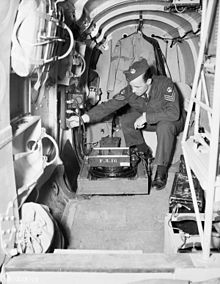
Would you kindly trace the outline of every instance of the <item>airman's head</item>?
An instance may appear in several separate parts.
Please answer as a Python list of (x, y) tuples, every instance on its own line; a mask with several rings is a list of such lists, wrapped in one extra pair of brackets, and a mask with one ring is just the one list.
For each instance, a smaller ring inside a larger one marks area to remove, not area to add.
[(150, 86), (152, 81), (152, 74), (151, 69), (146, 59), (143, 58), (139, 60), (134, 62), (129, 68), (128, 70), (124, 71), (125, 76), (128, 83), (131, 87), (133, 92), (138, 96), (140, 96), (149, 89)]

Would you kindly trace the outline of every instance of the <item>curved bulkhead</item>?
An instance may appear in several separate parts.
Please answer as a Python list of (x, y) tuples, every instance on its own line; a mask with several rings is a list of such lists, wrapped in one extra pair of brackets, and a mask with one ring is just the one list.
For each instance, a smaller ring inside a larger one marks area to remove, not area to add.
[[(198, 38), (197, 34), (199, 31), (201, 23), (201, 14), (196, 10), (187, 8), (189, 11), (182, 11), (186, 8), (173, 7), (169, 1), (120, 1), (113, 4), (112, 1), (87, 1), (84, 6), (79, 17), (78, 21), (82, 30), (88, 31), (89, 35), (100, 45), (113, 40), (113, 45), (125, 34), (130, 34), (136, 30), (141, 19), (143, 31), (147, 36), (155, 35), (164, 54), (172, 76), (175, 81), (182, 81), (191, 86), (198, 52)], [(80, 3), (76, 1), (75, 5), (80, 7)]]

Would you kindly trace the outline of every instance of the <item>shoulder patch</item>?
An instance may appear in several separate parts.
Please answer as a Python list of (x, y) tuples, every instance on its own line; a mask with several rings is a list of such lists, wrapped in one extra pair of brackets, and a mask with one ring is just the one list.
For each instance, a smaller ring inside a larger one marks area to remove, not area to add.
[(173, 87), (172, 86), (168, 86), (165, 94), (164, 95), (164, 99), (167, 101), (174, 102), (175, 100), (175, 91)]

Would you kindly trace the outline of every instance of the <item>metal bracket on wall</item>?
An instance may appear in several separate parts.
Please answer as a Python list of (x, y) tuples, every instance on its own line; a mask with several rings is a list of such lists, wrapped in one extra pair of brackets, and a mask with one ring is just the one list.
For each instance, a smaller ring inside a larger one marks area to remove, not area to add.
[(13, 201), (10, 201), (8, 204), (7, 209), (5, 214), (1, 214), (0, 217), (0, 239), (1, 247), (4, 253), (8, 256), (13, 256), (17, 254), (18, 252), (15, 245), (16, 240), (17, 226), (16, 222), (17, 223), (15, 211), (15, 205)]

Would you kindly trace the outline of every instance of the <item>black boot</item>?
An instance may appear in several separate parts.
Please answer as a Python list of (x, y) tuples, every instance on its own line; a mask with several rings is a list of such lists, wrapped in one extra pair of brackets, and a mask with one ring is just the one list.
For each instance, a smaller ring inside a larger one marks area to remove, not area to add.
[(154, 179), (152, 183), (152, 188), (156, 189), (157, 190), (163, 190), (161, 189), (165, 188), (167, 182), (168, 172), (167, 168), (166, 166), (158, 165), (157, 168), (156, 173)]

